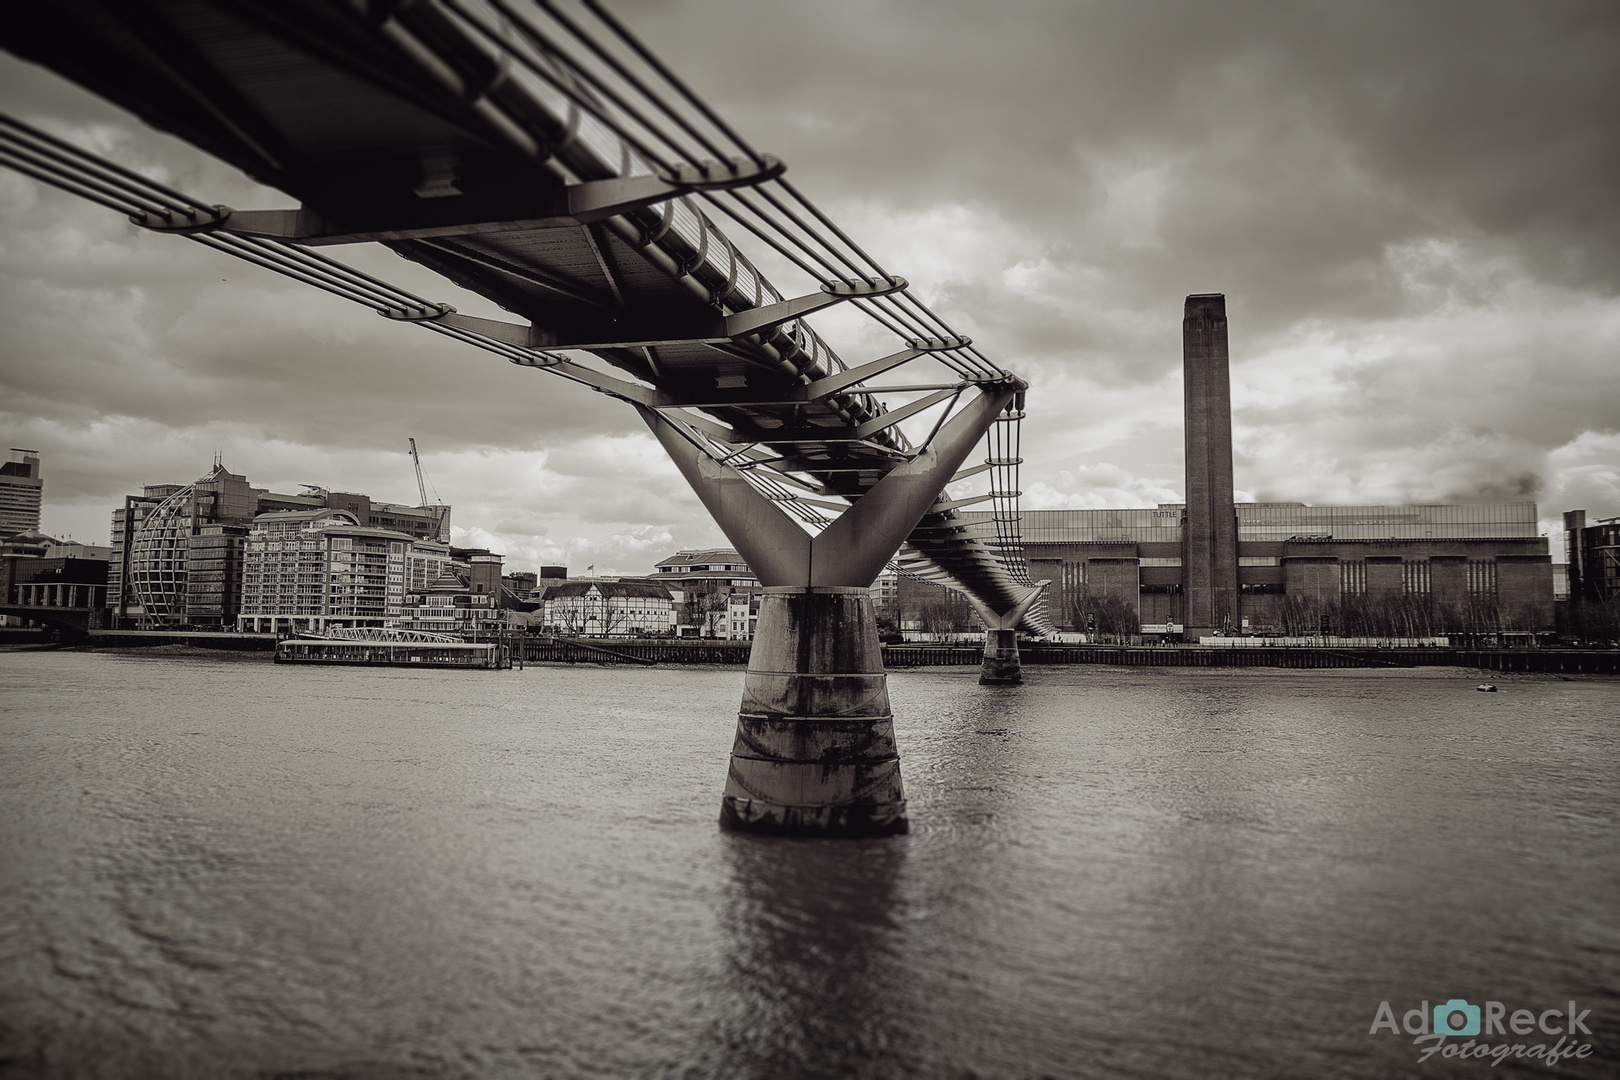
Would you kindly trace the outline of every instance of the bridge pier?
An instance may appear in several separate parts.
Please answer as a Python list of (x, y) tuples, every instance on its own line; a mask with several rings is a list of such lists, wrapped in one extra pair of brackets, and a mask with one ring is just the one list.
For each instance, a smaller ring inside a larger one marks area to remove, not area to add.
[(1011, 609), (999, 613), (973, 596), (968, 598), (986, 627), (984, 653), (981, 666), (980, 685), (1016, 685), (1022, 683), (1021, 664), (1017, 640), (1017, 626), (1023, 617), (1049, 584), (1048, 579), (1037, 582)]
[(985, 630), (985, 643), (979, 683), (983, 685), (1014, 685), (1022, 683), (1021, 666), (1016, 629), (991, 628)]
[(787, 587), (764, 589), (721, 810), (721, 826), (739, 830), (832, 836), (885, 835), (907, 832), (908, 824), (880, 642), (867, 587)]
[(981, 384), (977, 396), (940, 427), (929, 446), (891, 470), (814, 538), (755, 488), (739, 470), (709, 453), (653, 408), (637, 405), (642, 417), (764, 587), (720, 816), (722, 828), (788, 835), (879, 836), (906, 832), (908, 823), (880, 643), (870, 599), (870, 585), (931, 507), (970, 451), (1021, 387), (1021, 383)]

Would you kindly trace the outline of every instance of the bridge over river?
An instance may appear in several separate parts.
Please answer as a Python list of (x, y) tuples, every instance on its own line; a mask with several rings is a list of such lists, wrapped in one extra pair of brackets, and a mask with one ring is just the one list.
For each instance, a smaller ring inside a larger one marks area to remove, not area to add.
[[(58, 0), (0, 27), (0, 42), (296, 199), (296, 209), (230, 208), (168, 187), (12, 119), (0, 119), (0, 162), (126, 215), (136, 224), (213, 248), (535, 371), (617, 398), (637, 411), (765, 587), (722, 812), (726, 826), (786, 832), (879, 833), (906, 829), (905, 802), (868, 586), (890, 564), (964, 591), (986, 623), (985, 681), (1018, 681), (1017, 631), (1051, 630), (1018, 537), (1018, 433), (1027, 385), (953, 328), (787, 179), (785, 163), (754, 148), (597, 0), (565, 8), (549, 0), (424, 0), (410, 5), (338, 0)], [(472, 317), (342, 264), (324, 248), (378, 243), (513, 312), (517, 322)], [(806, 320), (835, 304), (855, 308), (893, 337), (893, 352), (847, 362)], [(803, 278), (798, 289), (780, 290), (757, 267), (762, 252)], [(947, 484), (984, 473), (990, 488), (975, 498), (948, 498)], [(970, 525), (956, 511), (984, 501), (994, 512)], [(968, 462), (981, 440), (989, 447), (983, 462)]]

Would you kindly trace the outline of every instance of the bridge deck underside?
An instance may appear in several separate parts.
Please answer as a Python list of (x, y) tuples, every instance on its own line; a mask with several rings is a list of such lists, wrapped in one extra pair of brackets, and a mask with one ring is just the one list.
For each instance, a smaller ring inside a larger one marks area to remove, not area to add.
[[(744, 464), (796, 478), (815, 495), (853, 501), (917, 452), (897, 426), (874, 425), (887, 408), (857, 386), (810, 400), (790, 401), (795, 391), (846, 366), (806, 324), (796, 319), (730, 337), (714, 331), (727, 318), (784, 300), (702, 209), (696, 193), (601, 214), (565, 213), (570, 188), (586, 182), (653, 177), (659, 171), (557, 89), (571, 80), (566, 67), (553, 63), (554, 82), (508, 61), (436, 4), (400, 5), (389, 19), (372, 19), (367, 5), (303, 0), (56, 0), (0, 27), (0, 40), (13, 52), (43, 64), (294, 198), (344, 235), (374, 239), (533, 324), (533, 349), (582, 349), (650, 386), (694, 402), (729, 431)], [(982, 538), (951, 524), (953, 512), (930, 514), (910, 540), (913, 564), (1002, 608), (1026, 591)]]

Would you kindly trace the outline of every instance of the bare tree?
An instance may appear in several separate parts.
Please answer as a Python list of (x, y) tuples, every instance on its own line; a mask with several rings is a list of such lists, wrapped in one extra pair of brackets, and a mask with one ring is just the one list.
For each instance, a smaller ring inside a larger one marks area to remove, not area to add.
[(610, 636), (614, 630), (627, 625), (630, 620), (630, 598), (625, 596), (616, 597), (603, 593), (602, 600), (600, 624), (601, 628), (600, 633), (604, 636)]
[(1141, 614), (1137, 605), (1122, 597), (1092, 595), (1089, 590), (1082, 586), (1064, 597), (1066, 621), (1078, 630), (1092, 632), (1115, 642), (1140, 635)]
[(916, 620), (924, 631), (932, 633), (964, 632), (969, 629), (971, 612), (967, 602), (959, 593), (949, 589), (940, 589), (935, 593), (919, 599), (916, 609)]

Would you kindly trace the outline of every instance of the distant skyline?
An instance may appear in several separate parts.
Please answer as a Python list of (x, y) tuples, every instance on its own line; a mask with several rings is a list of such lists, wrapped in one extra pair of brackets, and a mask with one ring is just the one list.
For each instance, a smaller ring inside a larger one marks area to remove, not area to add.
[[(1141, 507), (1182, 500), (1180, 318), (1186, 293), (1225, 292), (1231, 327), (1236, 487), (1239, 499), (1368, 504), (1534, 498), (1549, 532), (1565, 509), (1620, 515), (1620, 101), (1620, 9), (1609, 3), (1264, 4), (831, 2), (815, 5), (620, 2), (610, 6), (759, 147), (783, 157), (796, 183), (991, 356), (1032, 381), (1023, 445), (1025, 507)], [(0, 167), (0, 439), (42, 453), (45, 531), (104, 543), (111, 511), (127, 491), (202, 476), (219, 450), (227, 467), (274, 491), (311, 483), (414, 505), (419, 499), (405, 439), (415, 437), (438, 496), (455, 507), (456, 542), (505, 552), (509, 569), (563, 564), (637, 573), (674, 550), (726, 543), (629, 408), (556, 379), (407, 328), (178, 238), (146, 234), (110, 212)], [(292, 203), (41, 69), (0, 53), (0, 108), (211, 201), (248, 209)], [(476, 315), (497, 311), (382, 249), (337, 251), (344, 260)], [(881, 337), (836, 316), (818, 322), (849, 361), (880, 355)]]

